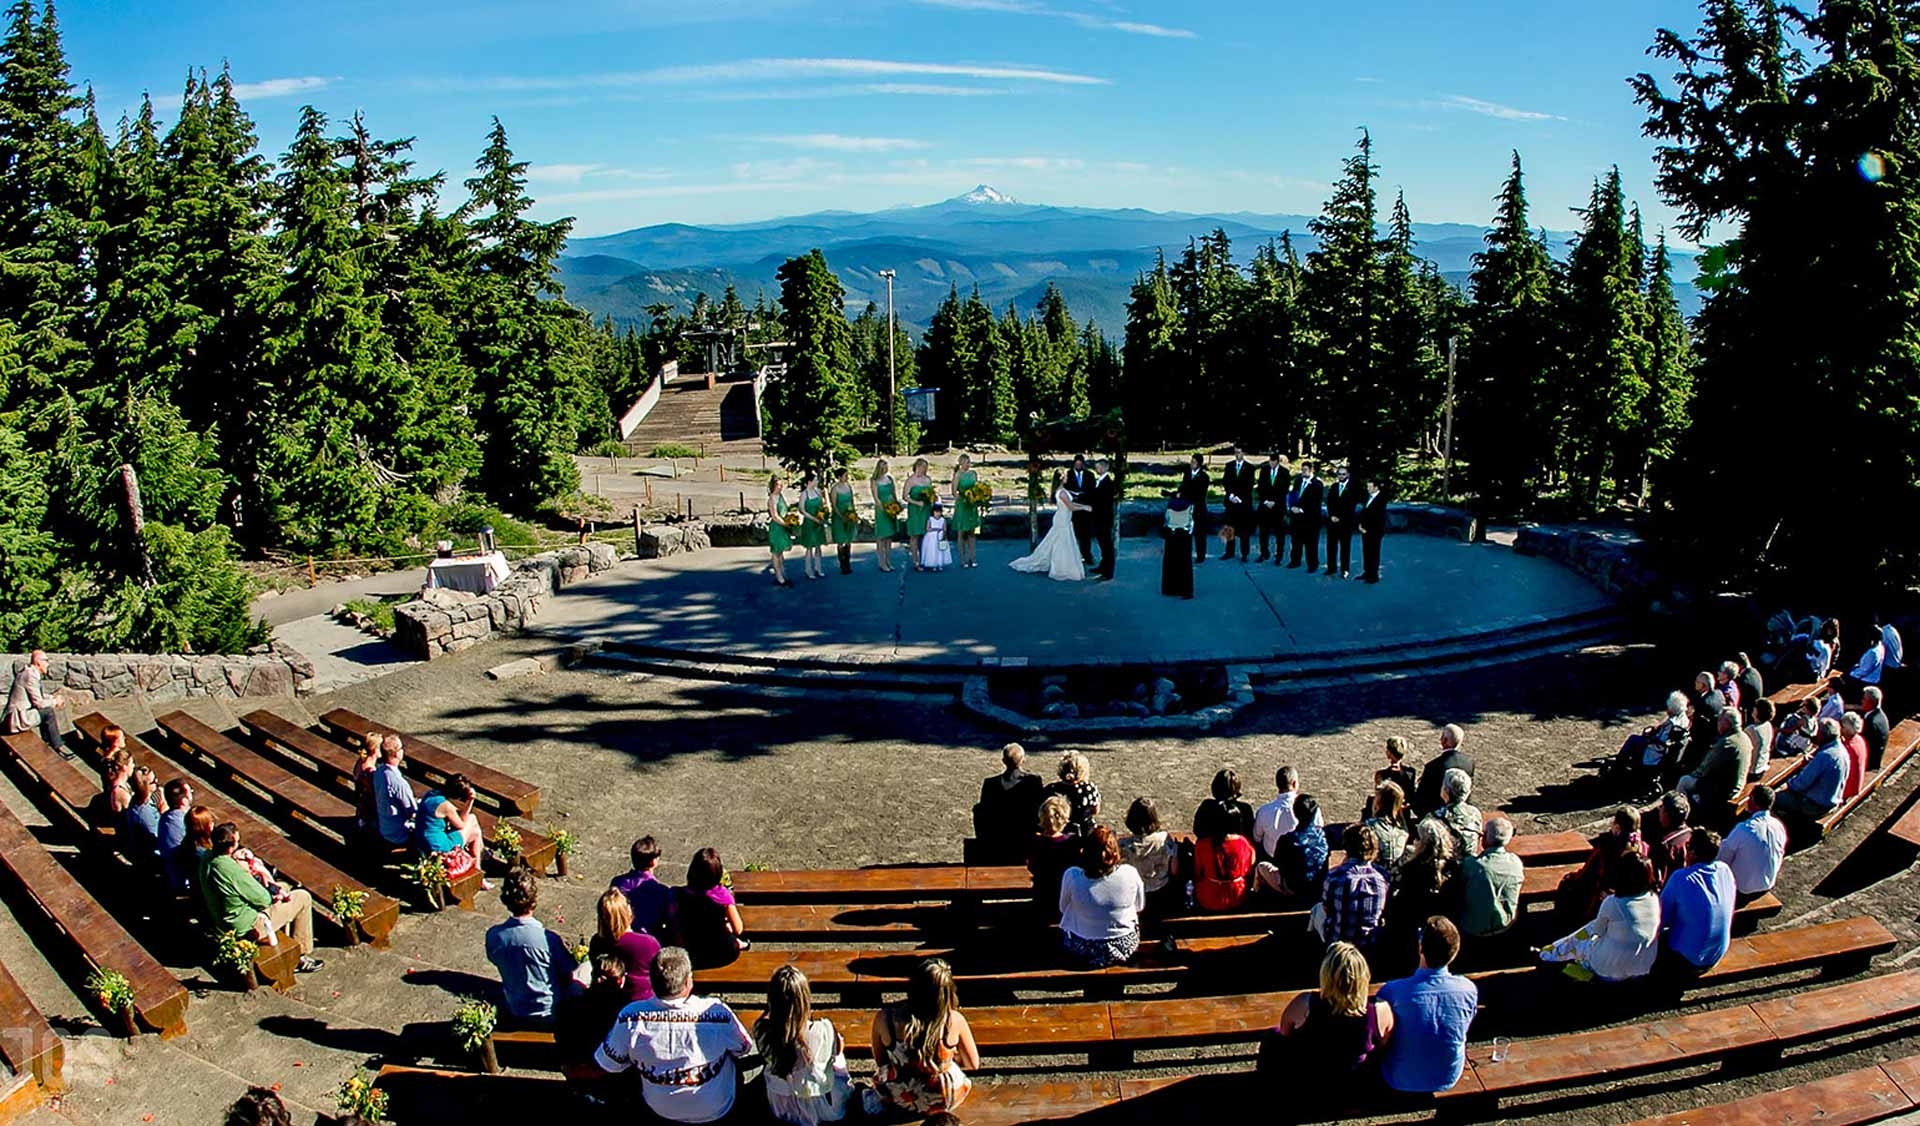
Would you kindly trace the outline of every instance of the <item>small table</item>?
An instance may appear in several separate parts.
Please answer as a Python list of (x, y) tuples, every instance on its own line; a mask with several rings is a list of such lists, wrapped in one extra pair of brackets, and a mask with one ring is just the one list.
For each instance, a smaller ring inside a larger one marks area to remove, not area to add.
[(428, 566), (427, 587), (484, 594), (493, 591), (510, 573), (504, 554), (497, 552), (463, 557), (433, 560)]

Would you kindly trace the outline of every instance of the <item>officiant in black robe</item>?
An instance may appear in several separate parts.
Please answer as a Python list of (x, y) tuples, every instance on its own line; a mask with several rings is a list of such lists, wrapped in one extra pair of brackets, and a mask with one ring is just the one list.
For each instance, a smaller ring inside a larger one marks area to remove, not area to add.
[[(1091, 504), (1090, 494), (1095, 482), (1094, 474), (1088, 469), (1083, 455), (1076, 455), (1065, 477), (1065, 485), (1077, 506)], [(1090, 572), (1095, 568), (1092, 550), (1094, 527), (1091, 511), (1074, 511), (1071, 517), (1074, 535), (1084, 567)]]
[(1161, 587), (1164, 596), (1192, 599), (1194, 595), (1193, 569), (1194, 557), (1190, 541), (1195, 539), (1194, 530), (1196, 523), (1193, 508), (1185, 498), (1177, 496), (1170, 501), (1163, 519), (1164, 538)]

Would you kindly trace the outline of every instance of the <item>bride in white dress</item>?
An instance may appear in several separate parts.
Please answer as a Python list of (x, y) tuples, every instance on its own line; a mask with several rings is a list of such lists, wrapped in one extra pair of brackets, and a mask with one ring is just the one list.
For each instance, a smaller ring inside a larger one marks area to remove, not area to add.
[(1027, 573), (1044, 573), (1051, 579), (1059, 581), (1081, 581), (1086, 576), (1072, 525), (1072, 514), (1077, 511), (1088, 511), (1090, 507), (1074, 503), (1072, 496), (1064, 487), (1064, 475), (1057, 472), (1053, 484), (1055, 508), (1050, 529), (1031, 554), (1013, 561), (1008, 565), (1014, 570)]

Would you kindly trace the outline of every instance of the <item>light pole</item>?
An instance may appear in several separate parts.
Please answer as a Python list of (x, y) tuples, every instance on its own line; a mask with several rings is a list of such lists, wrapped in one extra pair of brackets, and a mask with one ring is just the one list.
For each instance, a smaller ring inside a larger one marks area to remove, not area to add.
[(895, 416), (897, 393), (895, 382), (895, 360), (894, 353), (895, 341), (893, 287), (896, 271), (892, 269), (882, 269), (877, 274), (887, 282), (887, 348), (889, 383), (887, 403), (887, 426), (886, 445), (890, 456), (897, 457), (899, 452), (895, 447), (897, 428)]
[(1448, 338), (1447, 377), (1444, 423), (1443, 452), (1443, 503), (1451, 497), (1450, 482), (1452, 462), (1455, 380), (1455, 370), (1457, 355), (1458, 335)]

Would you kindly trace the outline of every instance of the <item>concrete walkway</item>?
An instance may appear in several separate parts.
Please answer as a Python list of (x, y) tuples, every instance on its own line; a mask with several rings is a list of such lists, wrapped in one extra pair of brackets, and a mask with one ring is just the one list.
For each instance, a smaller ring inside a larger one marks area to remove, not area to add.
[(337, 621), (322, 613), (277, 626), (274, 631), (275, 638), (290, 645), (314, 663), (316, 674), (312, 692), (327, 692), (402, 669), (421, 662), (389, 642)]
[(276, 593), (264, 594), (254, 600), (252, 609), (255, 617), (265, 619), (271, 627), (325, 613), (334, 606), (353, 598), (410, 594), (419, 591), (426, 581), (426, 568), (386, 572), (357, 579), (323, 583), (311, 588), (295, 588)]

